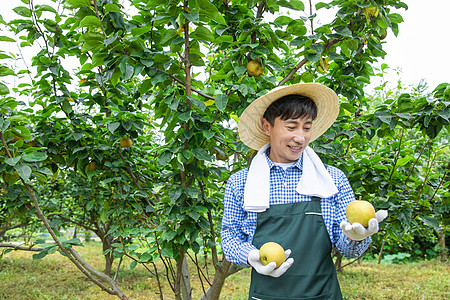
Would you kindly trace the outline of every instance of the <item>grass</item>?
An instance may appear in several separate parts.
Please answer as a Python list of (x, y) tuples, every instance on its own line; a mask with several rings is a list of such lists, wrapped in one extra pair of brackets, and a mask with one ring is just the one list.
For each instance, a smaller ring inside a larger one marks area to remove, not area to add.
[[(343, 269), (338, 275), (344, 298), (349, 300), (376, 299), (429, 299), (438, 300), (450, 299), (450, 264), (434, 260), (417, 262), (397, 265), (380, 264), (364, 261), (360, 264), (355, 263)], [(14, 251), (5, 255), (0, 262), (0, 300), (12, 299), (16, 300), (27, 299), (56, 299), (60, 300), (91, 299), (101, 300), (118, 298), (101, 291), (99, 287), (90, 282), (69, 260), (57, 252), (39, 260), (33, 260), (31, 252)], [(130, 261), (124, 260), (118, 279), (118, 285), (130, 299), (159, 299), (158, 289), (155, 277), (140, 266), (136, 267), (133, 271), (129, 270)], [(227, 278), (220, 299), (229, 300), (247, 299), (247, 295), (250, 278), (250, 269), (245, 269)], [(85, 243), (85, 247), (77, 247), (77, 251), (92, 265), (101, 271), (103, 267), (100, 244), (96, 242)], [(200, 299), (202, 288), (196, 272), (191, 270), (191, 282), (193, 289), (193, 299)], [(174, 299), (169, 286), (164, 285), (164, 299)]]

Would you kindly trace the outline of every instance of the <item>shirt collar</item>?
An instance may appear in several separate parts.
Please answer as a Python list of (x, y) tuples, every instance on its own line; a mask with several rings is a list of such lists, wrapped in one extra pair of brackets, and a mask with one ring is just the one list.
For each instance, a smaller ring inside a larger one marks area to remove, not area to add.
[[(276, 166), (273, 161), (269, 158), (271, 148), (270, 147), (266, 150), (265, 155), (268, 163), (269, 169), (271, 169)], [(301, 156), (294, 165), (294, 167), (296, 167), (300, 170), (302, 170), (303, 166), (303, 161), (302, 156), (303, 158), (303, 152)]]

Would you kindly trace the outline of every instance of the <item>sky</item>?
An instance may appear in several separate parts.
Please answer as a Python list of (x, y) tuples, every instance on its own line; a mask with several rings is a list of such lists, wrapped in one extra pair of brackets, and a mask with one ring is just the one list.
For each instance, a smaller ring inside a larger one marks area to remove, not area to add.
[[(379, 59), (379, 64), (386, 63), (390, 68), (388, 79), (391, 86), (395, 87), (399, 79), (406, 85), (417, 85), (421, 79), (425, 80), (432, 91), (439, 84), (445, 82), (450, 83), (450, 60), (448, 56), (450, 45), (450, 40), (448, 32), (450, 28), (450, 19), (449, 15), (450, 7), (450, 0), (429, 0), (425, 1), (415, 0), (402, 0), (409, 6), (408, 10), (401, 9), (397, 12), (403, 16), (404, 22), (399, 24), (399, 34), (397, 38), (390, 30), (382, 48), (388, 53), (384, 59)], [(2, 0), (2, 9), (0, 13), (6, 21), (15, 18), (16, 14), (11, 9), (15, 7), (24, 4), (19, 0)], [(39, 4), (48, 3), (48, 0), (34, 0), (34, 4)], [(17, 52), (16, 46), (12, 43), (8, 43), (12, 52)], [(1, 43), (2, 50), (9, 52), (4, 48), (5, 43)], [(304, 0), (305, 6), (309, 4)], [(401, 72), (397, 76), (397, 70)], [(319, 2), (318, 0), (312, 3)]]
[(450, 60), (448, 56), (450, 48), (450, 40), (448, 31), (450, 30), (450, 19), (449, 15), (450, 7), (450, 0), (429, 0), (425, 1), (415, 0), (403, 0), (409, 7), (407, 11), (401, 10), (398, 12), (403, 16), (404, 22), (399, 25), (399, 34), (397, 38), (390, 31), (382, 48), (387, 52), (384, 62), (388, 64), (391, 68), (400, 68), (402, 72), (400, 76), (403, 81), (408, 84), (417, 84), (422, 78), (427, 81), (431, 89), (444, 82), (450, 83)]

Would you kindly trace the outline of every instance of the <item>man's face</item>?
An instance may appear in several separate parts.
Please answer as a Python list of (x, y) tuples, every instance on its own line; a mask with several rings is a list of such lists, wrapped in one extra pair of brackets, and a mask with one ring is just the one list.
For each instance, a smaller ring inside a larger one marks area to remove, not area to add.
[(273, 127), (266, 119), (263, 118), (262, 123), (263, 132), (270, 137), (271, 150), (269, 157), (273, 162), (284, 163), (288, 163), (296, 161), (299, 159), (303, 151), (309, 143), (311, 137), (312, 119), (309, 117), (283, 120), (279, 117), (276, 117)]

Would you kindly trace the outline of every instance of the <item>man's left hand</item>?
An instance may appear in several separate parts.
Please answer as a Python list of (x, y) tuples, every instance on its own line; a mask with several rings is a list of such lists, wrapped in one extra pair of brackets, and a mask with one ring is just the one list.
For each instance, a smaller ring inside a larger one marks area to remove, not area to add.
[(360, 241), (378, 232), (379, 228), (378, 223), (382, 221), (386, 218), (388, 214), (387, 210), (381, 210), (376, 213), (376, 218), (370, 219), (368, 223), (368, 227), (366, 228), (359, 223), (355, 223), (351, 224), (345, 220), (341, 222), (340, 226), (346, 236), (350, 239), (354, 241)]

